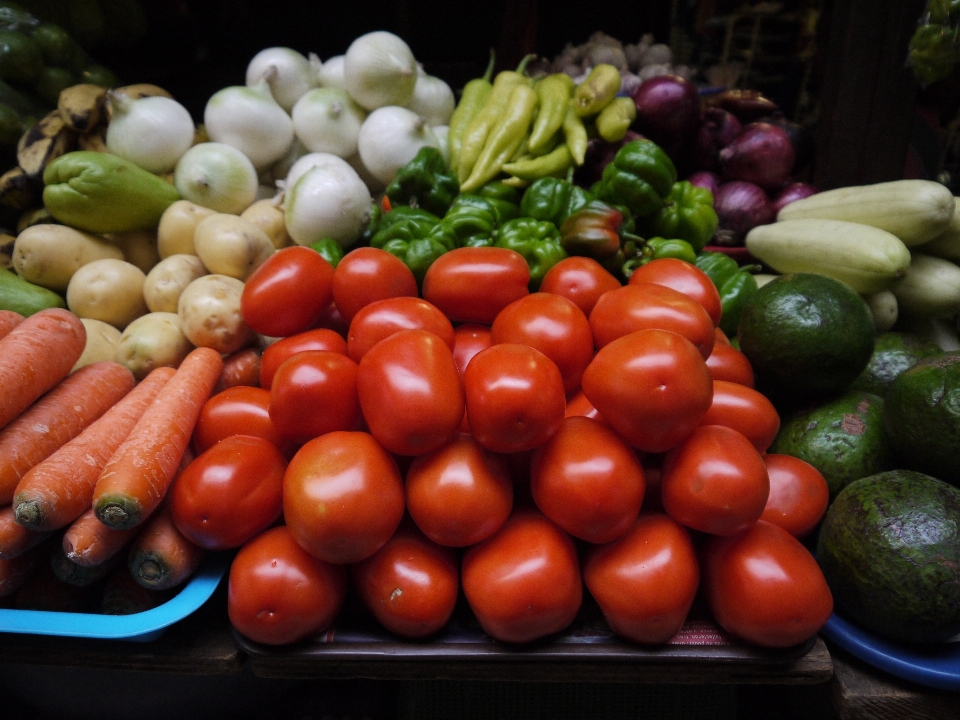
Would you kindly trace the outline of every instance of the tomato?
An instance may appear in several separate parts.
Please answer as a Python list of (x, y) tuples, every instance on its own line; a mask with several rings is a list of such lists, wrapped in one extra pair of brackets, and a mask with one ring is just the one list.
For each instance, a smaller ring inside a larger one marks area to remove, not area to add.
[(282, 362), (275, 373), (270, 392), (269, 413), (279, 436), (297, 444), (334, 430), (353, 430), (359, 427), (362, 420), (357, 386), (358, 365), (347, 356), (337, 352), (322, 350), (310, 350), (297, 353)]
[(761, 517), (769, 492), (769, 479), (762, 456), (745, 436), (733, 429), (716, 425), (698, 427), (681, 443), (666, 454), (663, 461), (661, 480), (661, 496), (664, 509), (673, 518), (689, 528), (716, 535), (731, 535), (745, 530)]
[(706, 364), (696, 347), (681, 335), (662, 329), (647, 329), (634, 332), (613, 341), (598, 351), (583, 375), (582, 386), (585, 396), (601, 414), (604, 420), (634, 447), (647, 452), (664, 452), (678, 443), (696, 427), (711, 404), (713, 386)]
[(732, 635), (759, 646), (779, 648), (794, 646), (810, 638), (820, 630), (832, 613), (833, 601), (831, 592), (815, 559), (802, 543), (785, 530), (771, 523), (761, 520), (741, 533), (728, 537), (708, 537), (701, 547), (702, 584), (709, 609), (720, 626)]
[(754, 375), (750, 361), (742, 352), (732, 346), (729, 342), (718, 341), (714, 345), (712, 352), (705, 362), (714, 380), (721, 380), (738, 383), (747, 387), (754, 387)]
[(569, 256), (552, 266), (544, 276), (540, 286), (540, 292), (554, 293), (563, 296), (572, 301), (588, 316), (601, 295), (608, 291), (621, 287), (621, 282), (594, 259), (581, 256)]
[(497, 316), (491, 328), (493, 344), (508, 343), (524, 344), (535, 348), (555, 362), (561, 373), (565, 392), (569, 393), (579, 388), (582, 373), (593, 357), (594, 349), (592, 331), (586, 315), (571, 301), (559, 295), (537, 292), (523, 297), (504, 308)]
[(565, 413), (565, 417), (582, 416), (602, 421), (602, 417), (596, 409), (586, 397), (581, 388), (567, 397)]
[(482, 541), (498, 530), (509, 516), (513, 506), (513, 484), (506, 458), (480, 446), (471, 435), (460, 433), (439, 449), (414, 458), (406, 474), (406, 505), (411, 518), (429, 539), (442, 546), (463, 547)]
[(720, 327), (715, 327), (715, 345), (723, 343), (721, 344), (731, 345), (731, 341)]
[(346, 567), (325, 562), (310, 555), (297, 544), (287, 527), (280, 526), (263, 532), (241, 548), (233, 560), (229, 571), (227, 607), (230, 622), (238, 632), (253, 641), (271, 645), (282, 645), (292, 643), (324, 630), (332, 624), (341, 610), (348, 588), (348, 576)]
[(492, 345), (492, 337), (490, 327), (473, 323), (466, 323), (457, 326), (454, 331), (453, 355), (459, 372), (462, 376), (469, 361), (480, 351)]
[(388, 451), (401, 455), (419, 455), (436, 449), (448, 441), (458, 429), (464, 416), (464, 390), (451, 349), (434, 333), (424, 330), (402, 330), (382, 340), (371, 348), (360, 361), (357, 374), (357, 390), (361, 409), (370, 432)]
[(418, 297), (419, 289), (412, 271), (396, 256), (382, 249), (365, 246), (356, 248), (345, 254), (336, 267), (332, 279), (332, 293), (334, 301), (345, 319), (349, 322), (362, 307), (378, 300), (394, 297)]
[(179, 531), (193, 543), (208, 550), (221, 550), (239, 547), (272, 525), (281, 516), (283, 476), (287, 465), (286, 460), (274, 444), (262, 438), (248, 435), (233, 435), (225, 438), (199, 455), (180, 472), (170, 491), (172, 518)]
[(572, 538), (540, 513), (530, 509), (516, 511), (495, 535), (467, 550), (462, 559), (461, 582), (468, 603), (484, 631), (493, 638), (507, 643), (526, 643), (563, 630), (573, 621), (582, 603), (582, 581), (577, 554)]
[(310, 248), (301, 246), (289, 246), (276, 251), (247, 278), (241, 296), (241, 313), (245, 322), (255, 331), (266, 336), (281, 337), (292, 335), (310, 328), (318, 320), (332, 300), (332, 288), (333, 266), (318, 253)]
[(494, 344), (475, 355), (465, 370), (463, 381), (469, 425), (474, 436), (481, 445), (495, 452), (508, 453), (532, 449), (547, 440), (557, 429), (563, 420), (566, 404), (562, 377), (555, 363), (533, 347), (514, 343)]
[(334, 563), (353, 563), (370, 556), (386, 543), (398, 527), (404, 512), (404, 490), (401, 476), (395, 460), (369, 433), (358, 431), (333, 431), (305, 443), (289, 462), (283, 484), (283, 508), (285, 520), (297, 542), (315, 557)]
[(274, 374), (281, 363), (295, 353), (308, 350), (324, 350), (346, 354), (347, 349), (346, 340), (339, 334), (333, 330), (326, 328), (316, 328), (277, 340), (266, 347), (261, 355), (260, 374), (260, 387), (267, 390), (271, 389)]
[(387, 630), (406, 638), (424, 638), (436, 633), (446, 625), (454, 610), (459, 593), (459, 570), (454, 550), (433, 543), (414, 527), (402, 524), (392, 538), (372, 556), (353, 565), (352, 574), (355, 589), (362, 603)]
[(667, 642), (679, 632), (689, 613), (699, 586), (699, 563), (694, 545), (687, 530), (666, 514), (643, 512), (622, 537), (610, 543), (592, 547), (587, 552), (583, 568), (585, 584), (601, 609), (607, 622), (615, 633), (632, 641), (645, 644), (659, 644)]
[(422, 286), (422, 297), (435, 305), (454, 322), (464, 322), (490, 325), (501, 310), (515, 300), (529, 293), (530, 270), (526, 260), (517, 252), (506, 248), (492, 247), (462, 247), (444, 253), (431, 264), (425, 275)]
[(376, 301), (360, 309), (351, 322), (347, 338), (347, 354), (358, 363), (367, 351), (379, 341), (401, 330), (417, 329), (426, 330), (435, 334), (452, 350), (454, 343), (454, 331), (451, 321), (435, 306), (420, 297), (397, 297)]
[(335, 302), (331, 301), (327, 306), (313, 325), (314, 328), (323, 328), (332, 330), (345, 338), (349, 329), (349, 322), (344, 318)]
[(211, 396), (202, 406), (195, 425), (192, 440), (195, 451), (200, 454), (221, 440), (232, 435), (254, 435), (265, 439), (280, 447), (282, 440), (269, 414), (269, 392), (261, 388), (246, 386), (235, 386)]
[(575, 537), (593, 543), (607, 543), (623, 535), (631, 527), (639, 512), (644, 495), (645, 485), (643, 469), (632, 448), (604, 423), (585, 417), (567, 417), (551, 438), (534, 452), (531, 462), (530, 487), (533, 498), (539, 509), (561, 528)]
[(720, 295), (715, 285), (708, 275), (695, 265), (676, 258), (659, 258), (639, 267), (630, 276), (628, 284), (632, 285), (646, 283), (656, 284), (672, 288), (694, 299), (707, 311), (715, 327), (719, 324), (722, 312)]
[(759, 391), (738, 383), (716, 380), (713, 383), (713, 395), (712, 404), (702, 419), (700, 425), (721, 425), (735, 429), (747, 437), (759, 452), (763, 453), (769, 448), (778, 433), (780, 425), (780, 417), (772, 402)]
[(637, 330), (653, 328), (672, 331), (681, 335), (694, 344), (704, 359), (710, 356), (715, 340), (713, 323), (707, 312), (699, 303), (680, 292), (668, 287), (652, 284), (636, 284), (626, 286), (606, 293), (599, 299), (589, 317), (589, 322), (593, 332), (596, 348), (602, 348), (614, 340)]
[(824, 477), (814, 466), (799, 458), (783, 454), (769, 453), (764, 456), (770, 483), (770, 493), (761, 519), (776, 524), (798, 538), (803, 538), (810, 534), (823, 517), (829, 504), (829, 488)]

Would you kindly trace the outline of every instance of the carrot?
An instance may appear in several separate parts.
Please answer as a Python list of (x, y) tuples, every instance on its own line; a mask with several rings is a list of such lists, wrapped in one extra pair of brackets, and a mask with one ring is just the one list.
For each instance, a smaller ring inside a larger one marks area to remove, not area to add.
[(113, 361), (101, 361), (82, 367), (64, 379), (0, 431), (0, 503), (10, 502), (18, 484), (26, 472), (76, 436), (125, 396), (136, 384), (131, 370)]
[(14, 311), (5, 309), (0, 309), (0, 339), (5, 336), (25, 318), (22, 315)]
[(0, 428), (5, 426), (30, 406), (34, 401), (68, 375), (83, 351), (86, 340), (85, 328), (78, 317), (70, 311), (60, 308), (48, 308), (40, 311), (24, 319), (0, 340), (0, 399)]
[(0, 509), (0, 559), (9, 560), (18, 557), (39, 544), (52, 534), (52, 531), (37, 531), (25, 528), (15, 521), (14, 512), (12, 506), (5, 506)]
[(147, 589), (138, 583), (131, 575), (127, 567), (121, 565), (115, 568), (108, 576), (104, 584), (101, 600), (101, 613), (108, 615), (126, 615), (146, 611), (165, 603), (176, 593), (172, 591), (159, 591)]
[(212, 394), (216, 394), (228, 388), (240, 385), (258, 387), (260, 382), (260, 352), (254, 348), (244, 348), (233, 353), (224, 358), (222, 372)]
[(15, 558), (7, 560), (0, 559), (0, 597), (11, 597), (19, 591), (38, 565), (43, 555), (43, 550), (38, 546)]
[(101, 472), (94, 490), (93, 505), (101, 522), (115, 529), (134, 527), (144, 521), (159, 505), (177, 472), (190, 441), (201, 407), (208, 398), (222, 370), (222, 359), (217, 350), (199, 346), (190, 352)]
[(95, 485), (100, 473), (164, 385), (176, 373), (172, 367), (159, 367), (150, 372), (134, 389), (76, 437), (27, 472), (15, 488), (13, 505), (17, 522), (34, 530), (53, 530), (66, 526), (78, 518), (91, 504)]
[(205, 555), (205, 551), (187, 539), (174, 525), (169, 503), (146, 523), (142, 531), (133, 542), (128, 555), (128, 567), (134, 579), (144, 587), (155, 590), (165, 590), (178, 586), (191, 576), (199, 566)]
[(95, 567), (101, 565), (116, 555), (138, 532), (137, 528), (115, 530), (106, 526), (100, 521), (91, 507), (69, 526), (63, 536), (61, 545), (66, 559), (79, 566), (86, 567)]
[(114, 568), (121, 564), (121, 555), (115, 555), (101, 563), (93, 566), (88, 566), (77, 564), (67, 556), (62, 546), (54, 547), (50, 556), (50, 566), (55, 576), (64, 583), (79, 587), (86, 587), (106, 578)]
[[(94, 612), (99, 604), (100, 586), (95, 584), (84, 586), (69, 585), (56, 577), (48, 560), (49, 551), (38, 558), (37, 566), (18, 590), (16, 596), (16, 608), (23, 610), (35, 610), (61, 612)], [(38, 550), (46, 550), (44, 545)]]

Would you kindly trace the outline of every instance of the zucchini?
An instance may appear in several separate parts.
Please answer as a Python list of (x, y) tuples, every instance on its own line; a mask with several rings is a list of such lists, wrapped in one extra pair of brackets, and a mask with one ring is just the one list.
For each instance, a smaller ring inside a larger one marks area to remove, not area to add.
[(954, 215), (956, 203), (953, 195), (947, 187), (937, 182), (926, 180), (906, 179), (868, 185), (844, 187), (822, 192), (786, 205), (777, 216), (778, 221), (815, 218), (848, 221), (879, 228), (895, 235), (910, 248), (931, 240), (944, 232)]
[(779, 273), (806, 272), (817, 273), (845, 282), (860, 294), (871, 294), (888, 289), (905, 274), (910, 263), (910, 252), (904, 243), (891, 233), (871, 226), (845, 221), (821, 219), (797, 219), (780, 221), (756, 227), (747, 234), (745, 243), (748, 250), (755, 258)]
[(955, 262), (960, 261), (960, 202), (957, 202), (954, 213), (945, 230), (932, 240), (922, 245), (921, 250), (926, 254), (931, 255)]
[(952, 317), (960, 312), (960, 267), (948, 260), (918, 252), (913, 252), (911, 263), (904, 277), (893, 286), (892, 290), (902, 311), (915, 316), (944, 319)]
[(67, 308), (64, 298), (56, 292), (32, 283), (9, 270), (0, 268), (0, 309), (12, 310), (26, 317), (46, 308)]

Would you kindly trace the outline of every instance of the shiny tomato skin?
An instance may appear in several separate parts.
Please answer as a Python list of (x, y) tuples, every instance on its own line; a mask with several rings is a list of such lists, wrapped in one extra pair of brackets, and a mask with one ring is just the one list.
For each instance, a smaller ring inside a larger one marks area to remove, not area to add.
[(460, 432), (438, 450), (415, 457), (406, 472), (405, 493), (407, 509), (412, 519), (428, 538), (439, 545), (453, 547), (467, 547), (488, 538), (500, 528), (509, 516), (513, 506), (513, 485), (507, 461), (501, 456), (483, 448), (472, 436)]
[(530, 509), (516, 510), (498, 532), (486, 540), (467, 549), (461, 564), (461, 583), (469, 605), (484, 631), (492, 637), (503, 642), (518, 644), (530, 642), (560, 631), (569, 626), (577, 614), (582, 602), (582, 579), (576, 549), (571, 537), (537, 511)]
[(451, 350), (437, 335), (426, 330), (402, 330), (378, 342), (360, 360), (357, 376), (357, 390), (361, 409), (369, 431), (390, 452), (400, 455), (414, 456), (432, 451), (446, 443), (459, 428), (465, 412), (463, 385)]
[(459, 570), (455, 551), (432, 542), (414, 527), (403, 523), (390, 540), (372, 556), (352, 565), (351, 572), (354, 587), (361, 601), (383, 627), (400, 637), (418, 639), (430, 636), (441, 630), (448, 622), (455, 608), (459, 590)]
[(449, 319), (434, 305), (419, 297), (397, 297), (376, 301), (360, 309), (351, 322), (347, 338), (347, 355), (359, 363), (368, 350), (381, 340), (399, 331), (414, 329), (426, 330), (435, 334), (452, 350), (454, 343), (454, 328)]
[(688, 615), (698, 590), (700, 574), (696, 550), (688, 530), (665, 514), (644, 511), (623, 536), (610, 543), (589, 547), (583, 565), (584, 582), (599, 606), (612, 630), (620, 636), (641, 644), (661, 644), (667, 642), (679, 632)]
[(179, 474), (170, 491), (172, 516), (175, 524), (182, 534), (195, 544), (207, 550), (222, 550), (238, 548), (269, 527), (280, 518), (282, 511), (282, 487), (287, 461), (274, 444), (262, 438), (248, 435), (233, 435), (225, 438), (196, 457)]
[(246, 386), (234, 386), (211, 396), (202, 406), (195, 425), (192, 440), (195, 452), (199, 454), (228, 436), (241, 434), (261, 437), (279, 447), (283, 442), (269, 414), (269, 392), (261, 388)]
[(271, 389), (274, 374), (281, 363), (295, 353), (308, 350), (324, 350), (346, 354), (347, 349), (346, 340), (335, 331), (328, 328), (315, 328), (276, 340), (265, 348), (261, 356), (260, 375), (260, 387), (267, 390)]
[(647, 329), (634, 332), (615, 340), (598, 351), (583, 375), (582, 386), (585, 396), (601, 414), (605, 421), (636, 449), (655, 453), (665, 452), (683, 439), (696, 427), (711, 404), (713, 386), (706, 364), (696, 347), (681, 335), (661, 329)]
[(540, 292), (554, 293), (565, 297), (575, 303), (588, 317), (600, 296), (606, 292), (621, 287), (620, 281), (594, 259), (582, 256), (569, 256), (552, 266), (544, 276), (540, 286)]
[(663, 506), (668, 514), (686, 527), (715, 535), (731, 535), (745, 530), (761, 517), (769, 492), (769, 479), (762, 456), (745, 436), (733, 429), (716, 425), (700, 426), (664, 457), (661, 478), (661, 495)]
[(301, 246), (289, 246), (276, 251), (247, 278), (241, 296), (241, 313), (245, 322), (256, 332), (271, 337), (285, 337), (309, 329), (319, 318), (332, 300), (332, 288), (333, 266), (318, 253), (310, 248)]
[(442, 254), (427, 270), (422, 284), (422, 297), (435, 305), (453, 322), (474, 323), (491, 325), (497, 314), (510, 303), (529, 293), (530, 270), (524, 258), (517, 252), (506, 248), (490, 247), (461, 247)]
[(336, 267), (332, 279), (332, 294), (334, 301), (348, 324), (362, 307), (379, 300), (394, 297), (418, 297), (419, 289), (412, 271), (396, 256), (382, 249), (368, 246), (356, 247), (344, 255)]
[(353, 430), (359, 427), (362, 419), (357, 387), (358, 367), (354, 361), (341, 353), (323, 350), (307, 350), (293, 355), (280, 364), (274, 376), (270, 392), (269, 414), (279, 435), (289, 442), (300, 443), (334, 430)]
[(831, 615), (833, 608), (832, 594), (815, 559), (802, 543), (785, 530), (771, 523), (761, 520), (741, 533), (726, 537), (707, 537), (700, 549), (703, 592), (709, 609), (720, 626), (732, 635), (755, 645), (774, 648), (790, 647), (806, 641), (819, 631)]
[(778, 433), (780, 426), (780, 417), (773, 403), (764, 395), (758, 391), (741, 384), (727, 381), (715, 380), (713, 384), (713, 395), (712, 404), (702, 419), (700, 425), (721, 425), (735, 429), (747, 437), (760, 453), (766, 452)]
[(467, 365), (474, 355), (492, 345), (492, 336), (490, 327), (474, 323), (464, 323), (454, 328), (454, 336), (453, 354), (459, 372), (462, 377)]
[(721, 317), (721, 299), (715, 284), (705, 272), (691, 263), (675, 258), (659, 258), (639, 267), (630, 276), (628, 284), (652, 283), (672, 288), (692, 298), (702, 305), (712, 319), (714, 326), (719, 324)]
[(799, 458), (783, 454), (769, 453), (764, 455), (770, 481), (770, 493), (761, 519), (776, 524), (798, 538), (803, 538), (811, 533), (823, 517), (829, 504), (829, 488), (824, 477), (814, 466)]
[(370, 556), (386, 543), (399, 525), (404, 513), (404, 487), (396, 461), (370, 434), (362, 431), (333, 431), (309, 441), (298, 450), (288, 465), (283, 484), (283, 510), (287, 525), (299, 544), (313, 556), (331, 563), (353, 563)]
[(597, 302), (589, 317), (596, 347), (602, 348), (614, 340), (637, 330), (648, 329), (670, 330), (683, 336), (694, 344), (704, 359), (710, 356), (715, 340), (713, 323), (707, 312), (698, 302), (678, 291), (668, 287), (652, 284), (636, 284), (623, 287), (604, 294)]
[(233, 627), (244, 636), (255, 642), (271, 645), (287, 645), (327, 629), (338, 616), (346, 597), (349, 581), (346, 567), (325, 562), (312, 556), (298, 545), (286, 526), (278, 526), (262, 533), (243, 546), (232, 561), (228, 582), (228, 616)]
[(602, 421), (602, 416), (590, 402), (583, 393), (582, 389), (579, 389), (567, 397), (565, 413), (565, 417), (582, 416)]
[(732, 346), (729, 341), (725, 342), (718, 340), (714, 345), (712, 352), (705, 362), (714, 380), (721, 380), (738, 383), (747, 387), (753, 388), (755, 384), (753, 369), (749, 359), (740, 351)]
[(535, 503), (546, 516), (571, 535), (591, 543), (611, 542), (626, 533), (639, 513), (645, 490), (645, 481), (642, 467), (631, 447), (603, 422), (583, 417), (566, 418), (550, 439), (534, 451), (531, 461), (530, 488)]
[(594, 351), (592, 331), (587, 317), (571, 300), (559, 295), (542, 292), (536, 292), (514, 301), (498, 314), (491, 328), (492, 344), (513, 343), (525, 344), (535, 348), (555, 362), (561, 373), (565, 392), (569, 393), (579, 388), (583, 371), (592, 359)]
[(493, 344), (475, 355), (466, 369), (463, 380), (468, 421), (473, 435), (482, 446), (495, 452), (508, 453), (530, 450), (546, 441), (562, 423), (566, 407), (562, 376), (555, 363), (535, 348), (515, 343)]

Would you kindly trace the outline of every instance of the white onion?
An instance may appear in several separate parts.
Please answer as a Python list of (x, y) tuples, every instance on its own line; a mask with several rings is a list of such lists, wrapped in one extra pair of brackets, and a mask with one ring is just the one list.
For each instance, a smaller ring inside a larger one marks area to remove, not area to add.
[(319, 83), (321, 87), (333, 87), (342, 89), (346, 89), (344, 73), (344, 67), (345, 55), (337, 55), (329, 58), (321, 64), (318, 73)]
[(450, 160), (449, 155), (449, 143), (448, 139), (449, 135), (449, 126), (445, 124), (443, 125), (437, 125), (432, 128), (440, 143), (441, 154), (448, 165)]
[(342, 165), (331, 162), (313, 167), (300, 177), (287, 191), (284, 198), (284, 219), (287, 230), (292, 240), (299, 245), (309, 245), (321, 239), (332, 238), (346, 248), (355, 244), (369, 222), (371, 216), (372, 196), (358, 174), (346, 162)]
[(312, 89), (302, 97), (293, 108), (292, 117), (296, 136), (307, 150), (314, 152), (327, 152), (343, 157), (347, 157), (357, 152), (357, 140), (360, 128), (367, 114), (349, 95), (345, 90), (329, 87)]
[[(279, 105), (289, 112), (300, 97), (319, 84), (315, 66), (302, 54), (288, 47), (271, 47), (260, 51), (251, 60), (246, 69), (246, 85), (252, 87), (269, 74), (268, 83), (273, 97)], [(275, 72), (269, 72), (272, 67)]]
[(150, 172), (159, 174), (171, 172), (180, 158), (193, 144), (195, 128), (190, 112), (177, 101), (165, 96), (151, 96), (133, 99), (122, 93), (109, 91), (109, 99), (113, 113), (106, 134), (106, 144), (108, 151), (129, 161)]
[(421, 69), (418, 73), (412, 98), (406, 106), (422, 117), (432, 126), (444, 125), (448, 124), (456, 106), (456, 100), (453, 91), (447, 83), (441, 79), (426, 73)]
[(288, 189), (292, 188), (301, 177), (308, 171), (316, 167), (330, 164), (344, 166), (353, 169), (346, 160), (330, 153), (310, 153), (301, 157), (293, 164), (283, 180), (283, 186)]
[(185, 152), (174, 169), (174, 185), (183, 198), (203, 207), (209, 208), (218, 212), (238, 214), (255, 201), (258, 189), (257, 173), (251, 161), (238, 148), (222, 143), (208, 142), (195, 145)]
[(294, 164), (308, 152), (301, 142), (295, 137), (288, 152), (276, 163), (270, 167), (267, 172), (261, 174), (261, 183), (274, 185), (277, 180), (281, 180), (285, 178)]
[(429, 145), (440, 149), (440, 141), (433, 129), (429, 127), (424, 119), (409, 109), (397, 106), (386, 106), (371, 112), (361, 127), (358, 142), (358, 152), (364, 164), (375, 178), (386, 184), (392, 181), (398, 169), (408, 163), (422, 147)]
[(382, 193), (385, 189), (387, 185), (373, 176), (369, 170), (364, 164), (358, 153), (357, 153), (345, 159), (358, 174), (367, 186), (371, 193), (375, 194)]
[(413, 54), (407, 43), (398, 36), (387, 31), (374, 31), (357, 37), (347, 49), (344, 62), (344, 76), (346, 89), (359, 104), (369, 111), (388, 105), (407, 105), (412, 98), (417, 77), (417, 64)]

